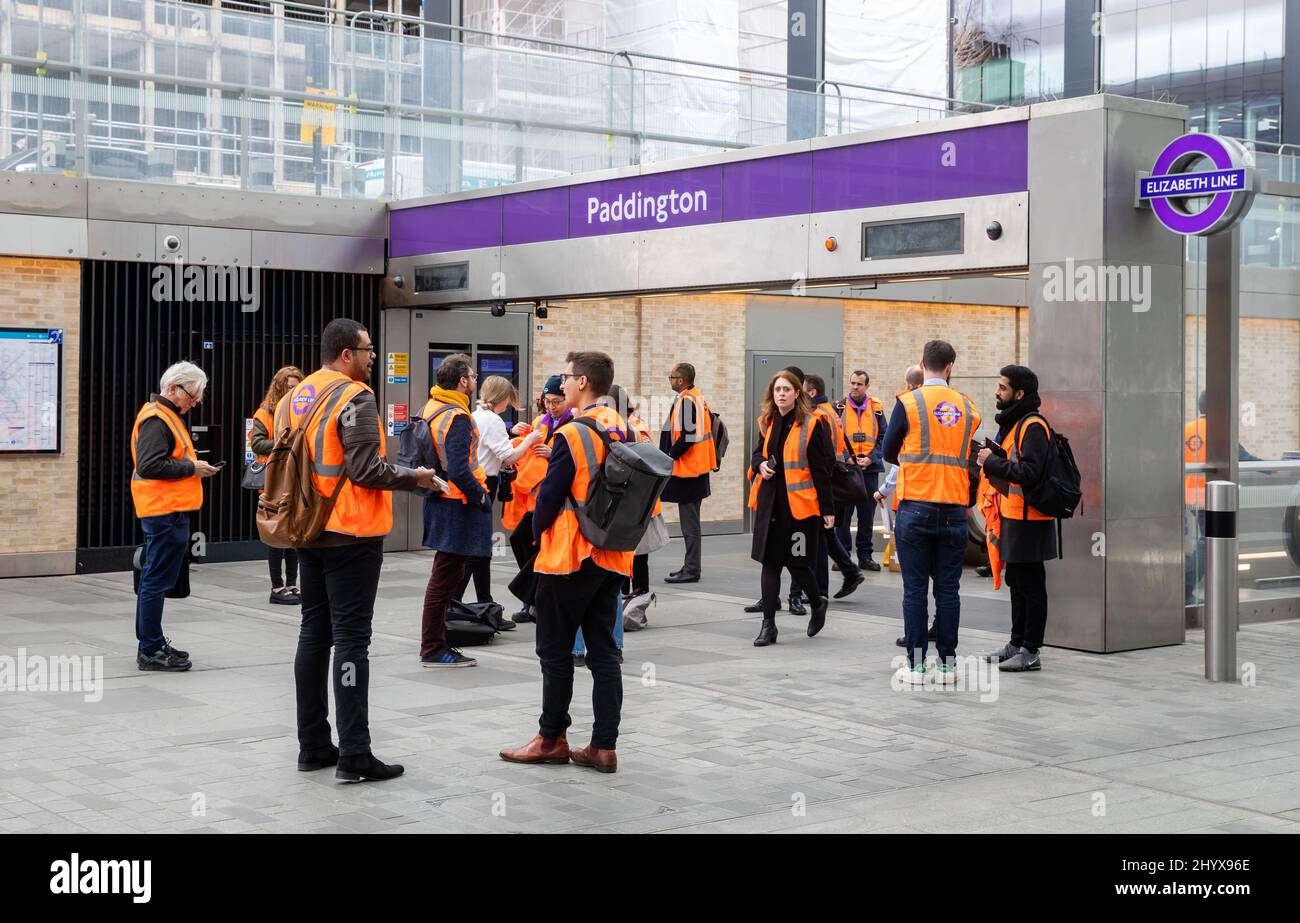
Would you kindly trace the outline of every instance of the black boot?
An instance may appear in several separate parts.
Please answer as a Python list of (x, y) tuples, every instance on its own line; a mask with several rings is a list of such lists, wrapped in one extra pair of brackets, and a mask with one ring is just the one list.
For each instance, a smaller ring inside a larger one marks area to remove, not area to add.
[(384, 764), (371, 754), (352, 756), (339, 756), (336, 772), (336, 779), (348, 782), (359, 782), (364, 780), (381, 781), (392, 779), (403, 774), (405, 768), (399, 764)]
[(841, 587), (834, 595), (834, 599), (841, 599), (850, 595), (865, 581), (865, 577), (861, 569), (855, 567), (853, 570), (844, 574), (843, 583)]
[(808, 637), (814, 637), (824, 626), (830, 599), (827, 597), (820, 597), (818, 602), (813, 605), (812, 612), (809, 622), (807, 631)]
[(788, 600), (788, 608), (791, 615), (799, 617), (806, 615), (807, 611), (799, 595), (791, 594)]
[(764, 617), (761, 625), (760, 632), (752, 644), (756, 647), (761, 647), (770, 645), (776, 643), (778, 634), (776, 625), (775, 618)]
[(339, 758), (339, 749), (331, 744), (329, 747), (314, 749), (300, 749), (297, 766), (298, 771), (308, 772), (337, 765)]

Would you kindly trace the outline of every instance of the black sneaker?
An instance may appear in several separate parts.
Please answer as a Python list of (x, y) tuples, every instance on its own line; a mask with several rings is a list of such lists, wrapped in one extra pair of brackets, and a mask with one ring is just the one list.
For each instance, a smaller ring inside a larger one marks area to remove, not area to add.
[(339, 756), (335, 775), (336, 779), (346, 782), (383, 781), (398, 777), (404, 773), (404, 767), (399, 764), (386, 764), (378, 760), (371, 753), (360, 756)]
[(164, 640), (163, 649), (169, 651), (175, 655), (180, 659), (185, 660), (189, 660), (191, 655), (186, 651), (176, 649), (172, 644), (170, 638), (165, 637)]
[(448, 668), (471, 667), (478, 665), (476, 660), (465, 656), (458, 650), (449, 646), (444, 646), (433, 655), (421, 658), (421, 666), (428, 668)]
[(296, 605), (301, 605), (301, 593), (299, 588), (295, 585), (288, 585), (284, 588), (287, 604)]
[(303, 749), (299, 751), (297, 769), (302, 772), (313, 771), (337, 765), (339, 758), (339, 749), (331, 744), (328, 748), (318, 748), (309, 750)]
[(860, 561), (859, 566), (864, 570), (874, 572), (880, 572), (882, 568), (880, 564), (869, 557)]
[(788, 600), (788, 609), (790, 614), (797, 617), (803, 616), (807, 614), (807, 610), (800, 597), (792, 595)]
[(532, 623), (536, 621), (530, 605), (525, 605), (517, 612), (511, 616), (511, 621), (517, 624), (528, 623)]
[(192, 663), (186, 658), (179, 657), (176, 651), (165, 646), (150, 654), (137, 653), (137, 668), (142, 671), (183, 672), (191, 669)]
[(282, 587), (280, 588), (273, 588), (269, 597), (270, 604), (285, 605), (299, 605), (301, 601), (300, 597), (292, 596), (288, 593), (287, 588)]

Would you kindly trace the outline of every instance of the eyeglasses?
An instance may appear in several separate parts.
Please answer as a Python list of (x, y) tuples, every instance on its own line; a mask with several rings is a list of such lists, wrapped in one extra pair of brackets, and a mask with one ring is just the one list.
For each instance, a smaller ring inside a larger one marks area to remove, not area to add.
[(669, 381), (680, 381), (684, 380), (682, 376), (674, 375), (670, 375), (668, 378)]
[(372, 353), (377, 353), (377, 348), (372, 345), (367, 346), (357, 347), (351, 347), (352, 351), (357, 352), (363, 352), (368, 351)]
[(586, 377), (581, 375), (566, 373), (560, 373), (560, 383), (563, 384), (569, 380), (574, 379), (580, 377)]
[(202, 393), (197, 399), (192, 395), (187, 388), (178, 384), (177, 387), (185, 394), (192, 404), (196, 406), (202, 404)]

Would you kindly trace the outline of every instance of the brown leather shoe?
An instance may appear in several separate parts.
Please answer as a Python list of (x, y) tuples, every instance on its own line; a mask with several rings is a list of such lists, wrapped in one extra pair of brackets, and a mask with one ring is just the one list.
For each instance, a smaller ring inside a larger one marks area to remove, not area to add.
[(517, 763), (537, 763), (558, 764), (567, 763), (571, 756), (566, 736), (562, 735), (551, 742), (539, 735), (523, 746), (502, 750), (499, 755), (504, 760)]
[(614, 773), (617, 769), (617, 755), (614, 749), (601, 749), (590, 746), (584, 748), (573, 750), (569, 755), (574, 763), (592, 768), (603, 773)]

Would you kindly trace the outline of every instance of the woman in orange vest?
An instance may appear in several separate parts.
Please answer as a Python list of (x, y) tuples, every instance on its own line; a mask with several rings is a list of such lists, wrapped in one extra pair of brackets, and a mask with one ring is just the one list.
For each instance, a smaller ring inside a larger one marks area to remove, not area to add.
[(188, 653), (174, 648), (162, 632), (164, 597), (177, 583), (190, 537), (190, 513), (200, 509), (203, 499), (201, 480), (214, 474), (220, 469), (197, 458), (190, 434), (181, 417), (202, 401), (208, 380), (202, 369), (184, 360), (169, 367), (162, 375), (159, 392), (140, 408), (131, 431), (133, 470), (130, 486), (135, 514), (139, 518), (144, 537), (136, 611), (137, 665), (141, 671), (183, 672), (192, 668)]
[[(265, 463), (275, 443), (275, 431), (273, 416), (280, 399), (290, 390), (294, 388), (307, 376), (296, 366), (285, 366), (275, 373), (262, 402), (253, 415), (253, 422), (249, 437), (250, 446), (257, 462)], [(298, 605), (302, 602), (297, 584), (298, 558), (296, 549), (270, 548), (268, 559), (272, 588), (269, 600), (272, 604)]]
[[(536, 552), (532, 527), (532, 512), (536, 505), (537, 493), (545, 476), (557, 430), (572, 419), (574, 413), (567, 405), (561, 386), (561, 375), (552, 375), (545, 382), (539, 400), (539, 416), (530, 424), (520, 422), (512, 431), (520, 439), (535, 431), (541, 431), (543, 436), (530, 455), (516, 464), (517, 475), (512, 487), (512, 497), (503, 511), (503, 525), (513, 529), (510, 539), (511, 549), (521, 571)], [(521, 591), (522, 608), (511, 617), (515, 623), (535, 622), (533, 581), (526, 581), (527, 589)]]
[(835, 454), (828, 428), (818, 424), (809, 400), (796, 376), (786, 369), (776, 373), (769, 383), (759, 421), (759, 437), (751, 456), (749, 506), (755, 512), (752, 558), (761, 563), (763, 623), (753, 645), (762, 647), (777, 642), (775, 614), (779, 600), (782, 567), (790, 570), (793, 580), (813, 603), (807, 634), (814, 637), (824, 625), (829, 599), (820, 595), (813, 570), (822, 528), (834, 528), (834, 504), (831, 482)]
[(986, 447), (976, 456), (990, 485), (996, 489), (998, 502), (996, 544), (989, 550), (992, 566), (1003, 565), (1011, 599), (1012, 621), (1010, 641), (990, 656), (1004, 673), (1041, 670), (1039, 651), (1043, 643), (1048, 611), (1045, 562), (1058, 556), (1056, 520), (1028, 505), (1024, 486), (1038, 484), (1049, 461), (1051, 429), (1038, 410), (1041, 405), (1037, 375), (1025, 366), (1009, 365), (1001, 369), (996, 395), (998, 432), (996, 440), (1002, 451), (1001, 455)]

